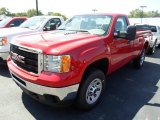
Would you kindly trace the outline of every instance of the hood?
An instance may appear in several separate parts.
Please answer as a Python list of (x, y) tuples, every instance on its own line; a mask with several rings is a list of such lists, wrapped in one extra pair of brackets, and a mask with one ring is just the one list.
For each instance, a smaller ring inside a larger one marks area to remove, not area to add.
[(42, 50), (44, 54), (58, 54), (60, 51), (62, 54), (62, 51), (65, 52), (74, 48), (78, 46), (79, 47), (83, 45), (93, 41), (94, 40), (98, 40), (96, 39), (101, 38), (97, 35), (93, 35), (88, 33), (77, 32), (69, 31), (55, 30), (57, 31), (43, 33), (31, 34), (20, 36), (16, 38), (13, 42), (14, 43), (19, 44), (19, 45), (33, 48), (40, 49)]
[(33, 30), (26, 28), (17, 27), (13, 27), (11, 28), (1, 28), (0, 31), (0, 37), (5, 37), (13, 35), (17, 35), (23, 33), (28, 33), (33, 31)]

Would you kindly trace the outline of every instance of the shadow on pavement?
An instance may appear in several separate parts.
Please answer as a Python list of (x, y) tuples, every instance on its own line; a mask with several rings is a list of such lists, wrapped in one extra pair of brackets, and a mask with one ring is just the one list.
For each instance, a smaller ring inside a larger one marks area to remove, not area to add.
[(11, 77), (8, 69), (7, 65), (0, 65), (0, 76), (2, 76), (10, 78)]
[(156, 50), (154, 54), (152, 55), (147, 55), (147, 57), (155, 58), (159, 58), (160, 60), (160, 48), (156, 48)]
[(50, 107), (46, 105), (40, 103), (32, 99), (25, 94), (23, 92), (22, 96), (22, 100), (27, 110), (32, 114), (35, 119), (40, 120), (52, 120), (50, 119), (59, 120), (129, 120), (133, 119), (140, 109), (145, 105), (149, 105), (149, 101), (155, 94), (157, 90), (158, 89), (156, 85), (158, 81), (160, 78), (160, 65), (148, 62), (145, 62), (145, 63), (142, 69), (138, 70), (136, 70), (130, 67), (126, 66), (115, 72), (109, 76), (108, 77), (107, 88), (105, 94), (104, 94), (102, 103), (101, 103), (93, 109), (91, 111), (85, 112), (80, 111), (72, 107), (56, 108)]

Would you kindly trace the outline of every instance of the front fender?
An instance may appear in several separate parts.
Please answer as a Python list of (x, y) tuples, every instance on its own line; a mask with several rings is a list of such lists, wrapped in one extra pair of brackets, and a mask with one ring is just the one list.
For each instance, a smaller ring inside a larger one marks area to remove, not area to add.
[(88, 66), (89, 66), (93, 63), (101, 59), (106, 58), (108, 59), (109, 58), (108, 55), (109, 52), (107, 48), (103, 46), (96, 46), (92, 47), (81, 52), (78, 57), (79, 58), (80, 66), (79, 65), (80, 70), (79, 72), (81, 75), (82, 77), (84, 73)]

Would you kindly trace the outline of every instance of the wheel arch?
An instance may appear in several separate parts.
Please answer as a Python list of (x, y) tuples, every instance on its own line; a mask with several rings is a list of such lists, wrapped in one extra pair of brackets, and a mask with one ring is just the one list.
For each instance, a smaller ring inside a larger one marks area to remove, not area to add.
[(96, 69), (102, 70), (105, 75), (106, 76), (108, 72), (109, 64), (109, 59), (107, 58), (102, 58), (100, 59), (95, 61), (86, 66), (85, 70), (84, 70), (81, 82), (83, 81), (88, 74), (89, 71)]

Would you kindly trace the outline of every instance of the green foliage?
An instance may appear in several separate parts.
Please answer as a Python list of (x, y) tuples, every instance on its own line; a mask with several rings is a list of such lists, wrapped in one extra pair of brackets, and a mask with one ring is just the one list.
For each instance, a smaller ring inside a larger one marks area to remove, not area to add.
[[(0, 15), (4, 14), (4, 15), (8, 16), (12, 16), (21, 17), (19, 16), (24, 17), (30, 17), (38, 15), (37, 14), (36, 9), (30, 9), (26, 12), (11, 13), (8, 9), (8, 8), (3, 7), (1, 8), (0, 9)], [(64, 19), (65, 20), (68, 18), (66, 16), (62, 14), (57, 12), (53, 13), (54, 12), (49, 12), (48, 15), (58, 16), (62, 16)], [(38, 14), (39, 15), (43, 15), (43, 14), (39, 9)]]
[(55, 13), (53, 12), (48, 12), (48, 15), (58, 16), (62, 16), (64, 19), (65, 20), (68, 18), (64, 15), (60, 13), (56, 12)]
[(27, 17), (27, 13), (23, 12), (18, 12), (20, 13), (15, 13), (15, 16), (18, 17)]
[(148, 14), (148, 18), (149, 16), (152, 17), (160, 17), (160, 12), (159, 14), (158, 10), (154, 11), (149, 11)]
[(156, 10), (157, 11), (152, 11), (144, 12), (143, 10), (143, 14), (141, 9), (140, 9), (134, 9), (136, 10), (132, 10), (129, 15), (130, 18), (141, 18), (142, 17), (142, 13), (144, 18), (147, 17), (160, 17), (160, 13)]
[(0, 9), (0, 15), (5, 15), (10, 16), (11, 14), (9, 10), (7, 8), (3, 7), (1, 8)]
[(136, 10), (132, 10), (129, 15), (130, 18), (137, 18), (141, 17), (141, 10), (139, 9), (134, 9)]
[[(0, 8), (0, 15), (4, 14), (4, 15), (8, 16), (12, 16), (21, 17), (19, 16), (23, 17), (22, 16), (26, 17), (30, 17), (38, 15), (37, 14), (37, 13), (35, 9), (30, 9), (26, 12), (25, 12), (11, 13), (7, 8), (4, 7)], [(40, 10), (38, 13), (39, 15), (43, 15), (43, 14)]]
[[(36, 16), (37, 14), (36, 10), (34, 9), (29, 9), (26, 14), (27, 14), (27, 18), (28, 17)], [(38, 15), (43, 15), (41, 11), (38, 11)]]

